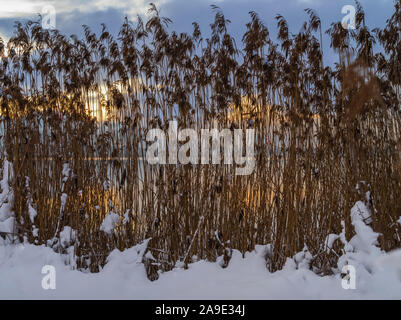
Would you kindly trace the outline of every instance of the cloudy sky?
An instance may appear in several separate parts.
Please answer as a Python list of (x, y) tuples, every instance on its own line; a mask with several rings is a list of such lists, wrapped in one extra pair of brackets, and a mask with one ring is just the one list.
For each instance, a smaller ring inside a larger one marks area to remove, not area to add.
[[(192, 32), (192, 21), (200, 23), (202, 32), (207, 33), (209, 25), (214, 17), (210, 4), (216, 4), (221, 8), (227, 18), (231, 20), (230, 32), (237, 38), (239, 43), (249, 17), (248, 11), (256, 11), (267, 26), (271, 34), (275, 35), (276, 27), (274, 17), (279, 13), (289, 21), (291, 31), (295, 32), (299, 30), (303, 22), (307, 17), (302, 9), (309, 8), (315, 9), (322, 20), (324, 31), (328, 28), (331, 22), (341, 21), (344, 15), (340, 12), (344, 5), (354, 5), (353, 0), (57, 0), (53, 1), (47, 0), (0, 0), (0, 37), (7, 39), (13, 32), (13, 25), (16, 20), (22, 21), (35, 17), (50, 5), (54, 7), (56, 12), (56, 28), (66, 35), (75, 34), (82, 35), (82, 24), (89, 25), (95, 32), (101, 29), (100, 23), (105, 23), (112, 32), (116, 34), (125, 16), (132, 20), (138, 15), (146, 15), (149, 3), (154, 2), (159, 9), (162, 16), (166, 16), (174, 20), (171, 28), (179, 32)], [(393, 0), (360, 0), (367, 15), (367, 22), (371, 28), (382, 27), (393, 12)], [(324, 46), (329, 47), (328, 39), (324, 38)]]

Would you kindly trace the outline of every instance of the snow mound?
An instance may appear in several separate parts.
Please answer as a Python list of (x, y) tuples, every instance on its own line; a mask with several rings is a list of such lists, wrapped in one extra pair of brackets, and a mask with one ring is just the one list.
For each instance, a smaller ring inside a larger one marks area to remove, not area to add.
[[(309, 258), (306, 250), (295, 259), (289, 259), (283, 270), (271, 273), (267, 270), (265, 258), (268, 246), (257, 246), (253, 252), (247, 252), (244, 257), (239, 251), (233, 250), (232, 258), (227, 268), (220, 268), (220, 259), (213, 263), (202, 260), (188, 265), (189, 269), (176, 268), (171, 271), (160, 274), (159, 280), (152, 282), (147, 279), (142, 259), (146, 249), (147, 241), (122, 252), (115, 250), (109, 255), (106, 266), (98, 273), (83, 273), (66, 266), (61, 256), (48, 247), (20, 244), (16, 245), (0, 246), (0, 299), (175, 299), (362, 299), (401, 299), (401, 281), (397, 272), (391, 270), (400, 266), (401, 255), (399, 251), (388, 254), (383, 254), (377, 262), (377, 270), (366, 279), (358, 280), (356, 290), (344, 290), (341, 285), (341, 275), (320, 277), (306, 268), (297, 268), (297, 263), (302, 263)], [(44, 290), (40, 284), (44, 276), (41, 271), (45, 265), (53, 265), (56, 270), (56, 290)]]
[(9, 233), (13, 233), (14, 231), (15, 222), (15, 218), (14, 217), (10, 217), (3, 221), (0, 221), (0, 232)]

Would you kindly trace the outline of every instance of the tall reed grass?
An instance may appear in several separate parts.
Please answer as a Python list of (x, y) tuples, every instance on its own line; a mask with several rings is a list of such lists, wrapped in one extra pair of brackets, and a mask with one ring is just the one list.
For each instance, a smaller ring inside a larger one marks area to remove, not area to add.
[[(185, 265), (197, 259), (214, 260), (224, 254), (223, 267), (228, 265), (232, 248), (245, 253), (258, 244), (271, 244), (266, 261), (270, 271), (280, 269), (287, 259), (306, 247), (313, 257), (312, 266), (316, 273), (328, 274), (336, 264), (336, 253), (327, 249), (326, 237), (332, 233), (340, 233), (343, 222), (348, 240), (353, 234), (349, 213), (356, 200), (363, 200), (372, 211), (374, 230), (381, 233), (380, 246), (386, 251), (400, 246), (400, 226), (395, 222), (401, 216), (400, 132), (401, 6), (397, 0), (394, 13), (383, 30), (370, 30), (365, 23), (365, 14), (358, 2), (356, 30), (344, 30), (340, 23), (333, 23), (328, 31), (332, 48), (339, 56), (334, 68), (323, 64), (321, 21), (312, 9), (305, 10), (309, 19), (298, 34), (292, 34), (284, 17), (277, 15), (278, 43), (272, 40), (266, 27), (256, 13), (251, 11), (240, 49), (229, 32), (229, 22), (217, 6), (210, 36), (204, 39), (196, 22), (191, 33), (168, 32), (170, 20), (160, 16), (155, 6), (151, 6), (149, 20), (124, 21), (116, 39), (103, 24), (99, 35), (84, 26), (85, 38), (68, 37), (55, 30), (43, 30), (38, 20), (15, 25), (15, 35), (5, 44), (0, 40), (0, 70), (1, 140), (2, 156), (12, 162), (15, 174), (12, 180), (14, 214), (18, 223), (18, 238), (32, 243), (52, 246), (62, 253), (66, 250), (57, 240), (66, 225), (76, 231), (73, 254), (77, 268), (98, 271), (112, 250), (128, 248), (147, 238), (151, 238), (145, 260), (149, 279), (158, 279), (157, 270), (169, 270), (179, 262)], [(233, 165), (150, 165), (144, 160), (146, 148), (145, 136), (149, 129), (158, 127), (167, 130), (169, 120), (177, 120), (180, 128), (209, 128), (216, 120), (220, 128), (254, 128), (256, 132), (256, 167), (252, 175), (236, 177)], [(118, 213), (122, 220), (111, 234), (99, 229), (108, 212)], [(30, 204), (39, 213), (32, 219), (28, 213)]]

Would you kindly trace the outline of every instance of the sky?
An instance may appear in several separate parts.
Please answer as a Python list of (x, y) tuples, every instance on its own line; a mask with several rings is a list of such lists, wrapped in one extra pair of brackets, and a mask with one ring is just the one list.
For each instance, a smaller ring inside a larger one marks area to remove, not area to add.
[[(227, 19), (232, 20), (229, 29), (231, 34), (237, 39), (237, 43), (240, 47), (242, 35), (245, 30), (245, 25), (249, 20), (249, 11), (255, 11), (268, 28), (273, 39), (277, 31), (275, 17), (278, 13), (282, 15), (289, 21), (290, 31), (295, 32), (299, 31), (304, 21), (308, 18), (303, 9), (310, 8), (315, 10), (322, 20), (323, 30), (327, 30), (331, 23), (341, 21), (345, 15), (341, 11), (344, 5), (354, 5), (353, 0), (195, 0), (54, 0), (0, 0), (0, 37), (6, 40), (13, 34), (13, 26), (15, 21), (24, 21), (30, 18), (38, 17), (38, 14), (51, 8), (55, 8), (55, 26), (64, 34), (68, 35), (75, 34), (83, 36), (82, 25), (88, 25), (94, 31), (99, 32), (101, 28), (100, 24), (105, 23), (110, 31), (116, 36), (125, 16), (134, 22), (138, 14), (146, 18), (148, 8), (151, 2), (155, 3), (161, 15), (172, 19), (171, 30), (191, 33), (193, 29), (192, 22), (197, 21), (200, 25), (203, 35), (207, 35), (209, 31), (209, 26), (215, 16), (210, 5), (214, 4), (220, 7)], [(394, 0), (359, 0), (366, 12), (367, 22), (371, 29), (375, 27), (383, 27), (393, 12)], [(325, 52), (329, 52), (329, 40), (326, 35), (323, 40)], [(333, 52), (325, 56), (328, 63), (335, 59)]]

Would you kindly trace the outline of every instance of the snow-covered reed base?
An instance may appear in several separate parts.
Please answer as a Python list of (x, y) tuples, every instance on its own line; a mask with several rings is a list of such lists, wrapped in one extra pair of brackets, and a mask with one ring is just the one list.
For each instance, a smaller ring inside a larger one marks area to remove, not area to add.
[[(240, 252), (234, 250), (229, 266), (223, 270), (220, 265), (220, 261), (214, 262), (199, 261), (189, 265), (189, 269), (176, 268), (159, 276), (159, 280), (152, 282), (147, 279), (144, 265), (141, 263), (144, 245), (138, 245), (123, 252), (113, 251), (109, 257), (108, 262), (100, 273), (85, 273), (75, 270), (65, 264), (61, 256), (48, 247), (24, 244), (0, 246), (0, 299), (385, 299), (401, 299), (401, 250), (389, 254), (381, 253), (371, 260), (369, 266), (361, 264), (356, 265), (356, 289), (343, 290), (341, 274), (321, 277), (309, 270), (298, 266), (294, 259), (289, 259), (283, 270), (272, 273), (267, 271), (265, 256), (268, 246), (257, 246), (256, 250), (246, 254), (244, 259)], [(56, 289), (43, 290), (41, 281), (46, 275), (41, 272), (44, 265), (53, 265), (56, 271)], [(366, 267), (371, 271), (366, 273)]]

